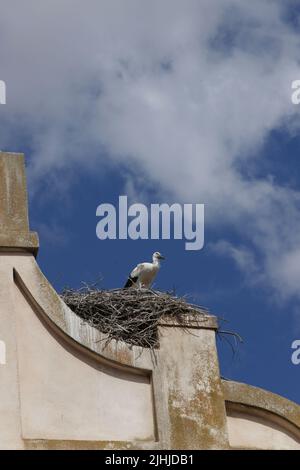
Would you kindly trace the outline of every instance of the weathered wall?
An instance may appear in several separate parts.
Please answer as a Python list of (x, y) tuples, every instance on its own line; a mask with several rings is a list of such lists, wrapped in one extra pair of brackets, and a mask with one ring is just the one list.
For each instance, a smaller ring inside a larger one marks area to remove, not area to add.
[(177, 449), (200, 448), (222, 449), (228, 447), (228, 440), (226, 424), (226, 414), (215, 344), (215, 330), (202, 328), (192, 329), (188, 332), (181, 328), (170, 328), (162, 331), (160, 345), (161, 355), (166, 358), (163, 362), (164, 369), (163, 373), (169, 386), (166, 392), (168, 401), (168, 414), (170, 418), (170, 431), (171, 447)]
[(0, 152), (0, 250), (5, 251), (13, 250), (14, 251), (22, 251), (26, 250), (36, 254), (39, 246), (38, 237), (36, 233), (29, 230), (27, 199), (26, 178), (24, 168), (24, 156), (20, 154), (6, 153)]
[(1, 315), (5, 323), (0, 338), (6, 345), (7, 357), (2, 369), (11, 380), (4, 378), (8, 386), (1, 389), (0, 400), (3, 411), (8, 412), (10, 402), (10, 414), (0, 419), (0, 448), (11, 448), (64, 446), (69, 447), (120, 447), (133, 446), (137, 448), (222, 448), (227, 446), (227, 436), (225, 410), (215, 345), (215, 321), (213, 317), (203, 318), (203, 325), (197, 326), (191, 321), (184, 331), (178, 324), (166, 322), (160, 326), (160, 337), (161, 347), (155, 354), (146, 349), (134, 347), (130, 349), (125, 343), (113, 342), (104, 350), (103, 335), (77, 317), (62, 302), (40, 271), (32, 253), (0, 253), (1, 283), (5, 290), (1, 294)]
[(263, 449), (268, 450), (275, 449), (300, 450), (300, 407), (294, 403), (277, 395), (258, 388), (241, 383), (230, 381), (223, 381), (222, 384), (226, 408), (229, 442), (231, 447), (235, 448), (250, 449)]

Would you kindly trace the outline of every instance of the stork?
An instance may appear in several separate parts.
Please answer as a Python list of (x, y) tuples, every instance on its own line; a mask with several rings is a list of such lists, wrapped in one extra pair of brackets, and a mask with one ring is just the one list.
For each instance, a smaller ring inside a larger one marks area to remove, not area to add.
[(150, 288), (157, 274), (160, 267), (160, 261), (165, 259), (159, 252), (155, 252), (152, 257), (152, 263), (146, 262), (138, 264), (131, 272), (125, 285), (124, 288), (134, 287), (143, 288)]

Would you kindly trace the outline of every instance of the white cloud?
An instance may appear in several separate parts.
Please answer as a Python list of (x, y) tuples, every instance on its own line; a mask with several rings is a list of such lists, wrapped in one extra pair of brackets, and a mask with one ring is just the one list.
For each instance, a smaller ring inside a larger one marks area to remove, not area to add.
[(252, 251), (248, 248), (244, 246), (235, 246), (231, 243), (225, 240), (220, 240), (216, 242), (209, 244), (210, 249), (215, 253), (232, 259), (240, 270), (247, 274), (248, 280), (256, 283), (261, 281), (261, 274), (259, 271), (258, 264)]
[[(128, 164), (177, 200), (206, 203), (207, 222), (213, 226), (224, 224), (242, 234), (245, 244), (250, 241), (258, 257), (259, 268), (273, 288), (283, 296), (299, 296), (300, 271), (291, 261), (300, 248), (299, 193), (278, 185), (271, 179), (247, 178), (240, 170), (241, 165), (259, 167), (259, 149), (271, 130), (280, 126), (297, 133), (299, 122), (299, 110), (291, 102), (291, 82), (300, 77), (298, 35), (283, 21), (281, 10), (284, 1), (253, 0), (249, 3), (242, 0), (157, 0), (97, 1), (61, 0), (20, 2), (12, 0), (1, 5), (0, 18), (0, 65), (7, 88), (6, 118), (0, 131), (0, 148), (11, 148), (18, 133), (30, 138), (33, 152), (31, 162), (31, 184), (38, 188), (45, 176), (78, 164), (102, 173), (105, 159), (118, 163)], [(242, 269), (253, 259), (243, 255), (237, 249), (231, 253)]]

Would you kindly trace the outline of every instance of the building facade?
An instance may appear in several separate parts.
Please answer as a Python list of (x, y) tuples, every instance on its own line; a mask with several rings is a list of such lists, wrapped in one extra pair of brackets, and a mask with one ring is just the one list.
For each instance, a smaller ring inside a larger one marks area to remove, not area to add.
[(249, 449), (300, 449), (300, 406), (275, 394), (245, 384), (221, 380), (216, 345), (217, 319), (207, 314), (199, 326), (189, 317), (183, 327), (170, 319), (161, 320), (159, 327), (160, 347), (156, 352), (113, 340), (105, 347), (105, 335), (87, 324), (67, 307), (42, 273), (36, 261), (39, 245), (37, 234), (30, 231), (29, 227), (24, 157), (20, 154), (0, 153), (0, 377), (0, 449)]

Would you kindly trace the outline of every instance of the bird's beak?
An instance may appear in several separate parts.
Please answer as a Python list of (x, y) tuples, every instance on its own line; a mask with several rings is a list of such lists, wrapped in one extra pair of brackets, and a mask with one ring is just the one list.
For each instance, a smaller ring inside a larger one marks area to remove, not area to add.
[(165, 260), (165, 257), (161, 255), (160, 258), (160, 259)]

